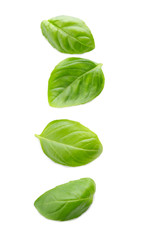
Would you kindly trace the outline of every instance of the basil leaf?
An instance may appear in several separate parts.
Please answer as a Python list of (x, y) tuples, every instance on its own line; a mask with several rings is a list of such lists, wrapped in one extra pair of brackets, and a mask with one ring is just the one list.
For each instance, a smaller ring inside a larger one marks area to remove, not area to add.
[(90, 178), (81, 178), (83, 179), (68, 182), (68, 183), (61, 185), (58, 186), (46, 192), (42, 195), (35, 201), (34, 205), (39, 212), (40, 214), (49, 219), (53, 220), (64, 221), (76, 218), (78, 217), (86, 211), (92, 203), (96, 187), (95, 182)]
[(101, 68), (102, 64), (98, 64), (89, 60), (80, 58), (67, 58), (61, 62), (56, 66), (51, 74), (48, 85), (48, 98), (49, 104), (53, 107), (58, 107), (58, 108), (78, 105), (86, 103), (92, 100), (100, 94), (103, 89), (104, 85), (104, 75)]
[(39, 138), (42, 148), (45, 154), (51, 159), (55, 162), (63, 165), (72, 166), (74, 166), (72, 167), (84, 165), (92, 161), (98, 157), (102, 152), (102, 145), (99, 140), (96, 134), (91, 131), (87, 128), (82, 125), (78, 122), (73, 121), (69, 120), (56, 120), (49, 123), (44, 130), (41, 135), (34, 135)]
[(72, 17), (68, 16), (59, 16), (57, 17), (51, 18), (50, 20), (46, 20), (42, 21), (41, 26), (42, 33), (53, 47), (57, 49), (59, 51), (63, 53), (75, 54), (79, 54), (91, 51), (95, 48), (95, 45), (93, 37), (90, 30), (89, 29), (83, 21), (77, 18)]

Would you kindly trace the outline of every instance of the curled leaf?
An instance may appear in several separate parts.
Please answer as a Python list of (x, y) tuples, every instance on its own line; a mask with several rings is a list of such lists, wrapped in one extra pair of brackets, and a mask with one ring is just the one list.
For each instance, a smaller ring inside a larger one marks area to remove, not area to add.
[(92, 204), (93, 198), (96, 188), (95, 182), (90, 178), (81, 178), (83, 179), (68, 182), (68, 183), (61, 185), (58, 186), (46, 192), (37, 199), (34, 204), (39, 213), (48, 219), (60, 221), (64, 221), (76, 218), (78, 217), (86, 211), (90, 206)]

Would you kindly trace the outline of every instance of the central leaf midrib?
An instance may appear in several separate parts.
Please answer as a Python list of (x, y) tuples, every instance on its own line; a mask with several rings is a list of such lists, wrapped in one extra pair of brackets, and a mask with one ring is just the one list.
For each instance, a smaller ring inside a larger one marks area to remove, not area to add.
[(67, 146), (74, 149), (86, 151), (95, 151), (96, 153), (97, 150), (90, 149), (92, 150), (80, 148), (70, 145), (62, 143), (49, 139), (46, 138), (41, 136), (42, 135), (35, 135), (36, 137), (44, 139), (46, 141), (50, 142), (54, 142), (54, 143), (62, 145)]
[(60, 95), (64, 93), (64, 91), (74, 83), (79, 80), (79, 79), (87, 74), (97, 68), (98, 68), (98, 65), (96, 65), (96, 66), (85, 73), (82, 74), (73, 81), (60, 93), (53, 99), (52, 104), (55, 100), (56, 102), (56, 100)]
[[(74, 200), (59, 200), (49, 201), (49, 204), (57, 202), (63, 202), (68, 203), (81, 201), (85, 201), (89, 200), (93, 198), (93, 195), (87, 198), (83, 198)], [(46, 205), (48, 205), (47, 203)], [(44, 203), (44, 205), (45, 205), (45, 204)]]

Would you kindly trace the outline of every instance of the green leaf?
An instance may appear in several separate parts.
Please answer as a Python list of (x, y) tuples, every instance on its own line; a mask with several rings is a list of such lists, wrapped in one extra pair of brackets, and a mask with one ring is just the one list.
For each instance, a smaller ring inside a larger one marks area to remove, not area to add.
[(65, 184), (61, 185), (58, 186), (46, 192), (37, 199), (34, 204), (39, 213), (45, 217), (52, 220), (64, 221), (76, 218), (78, 217), (86, 211), (92, 203), (93, 199), (93, 196), (95, 192), (96, 188), (95, 182), (90, 178), (82, 178), (82, 179), (69, 182)]
[(60, 164), (74, 167), (84, 165), (92, 161), (98, 157), (102, 152), (102, 145), (99, 140), (96, 134), (91, 131), (87, 128), (82, 125), (78, 122), (73, 121), (69, 120), (56, 120), (49, 123), (44, 130), (41, 135), (36, 135), (39, 139), (43, 150), (46, 155), (55, 162)]
[(49, 104), (53, 107), (58, 107), (58, 108), (78, 105), (83, 104), (89, 102), (99, 95), (103, 89), (104, 85), (104, 75), (101, 68), (102, 64), (98, 64), (89, 60), (81, 58), (67, 58), (58, 64), (54, 69), (51, 74), (48, 85), (48, 98)]
[(91, 51), (95, 48), (95, 45), (93, 37), (90, 30), (83, 21), (77, 18), (72, 17), (68, 16), (60, 16), (52, 18), (50, 20), (46, 20), (42, 21), (41, 26), (42, 33), (53, 47), (57, 49), (59, 51), (63, 53), (75, 54), (79, 54)]

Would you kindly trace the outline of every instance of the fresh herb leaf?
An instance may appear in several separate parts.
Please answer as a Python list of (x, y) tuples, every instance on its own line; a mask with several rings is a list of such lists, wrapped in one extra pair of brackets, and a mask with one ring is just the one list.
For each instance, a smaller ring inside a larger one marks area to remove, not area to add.
[(97, 136), (97, 135), (87, 128), (82, 125), (78, 122), (73, 121), (69, 120), (56, 120), (49, 123), (44, 130), (41, 135), (36, 135), (36, 136), (40, 141), (43, 150), (46, 155), (55, 162), (63, 165), (70, 166), (74, 167), (84, 165), (92, 161), (98, 157), (102, 152), (102, 145), (99, 140)]
[(68, 182), (68, 183), (61, 185), (58, 186), (46, 192), (37, 199), (34, 204), (39, 213), (48, 219), (62, 221), (73, 219), (78, 217), (82, 214), (89, 208), (92, 203), (96, 187), (95, 182), (90, 178), (81, 178), (83, 179)]
[(51, 74), (48, 85), (48, 98), (49, 104), (53, 107), (58, 107), (58, 108), (78, 105), (86, 103), (92, 100), (100, 94), (103, 89), (104, 85), (104, 75), (101, 68), (102, 64), (98, 64), (89, 60), (81, 58), (67, 58), (61, 62), (56, 66)]
[(95, 45), (93, 37), (90, 30), (89, 29), (83, 21), (77, 18), (72, 17), (68, 16), (57, 16), (59, 17), (50, 18), (52, 19), (42, 21), (41, 26), (42, 33), (53, 47), (57, 49), (59, 51), (63, 53), (75, 54), (79, 54), (91, 51), (95, 48)]

